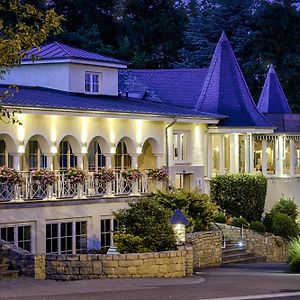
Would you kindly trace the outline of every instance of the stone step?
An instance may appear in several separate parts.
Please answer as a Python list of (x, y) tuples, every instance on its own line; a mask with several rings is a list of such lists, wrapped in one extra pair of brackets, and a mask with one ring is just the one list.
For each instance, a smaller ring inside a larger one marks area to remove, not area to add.
[(18, 277), (18, 275), (19, 271), (17, 270), (7, 270), (3, 271), (0, 271), (0, 279), (16, 278)]
[(221, 265), (235, 264), (246, 263), (251, 263), (264, 262), (266, 261), (266, 257), (247, 257), (245, 258), (232, 259), (230, 260), (224, 261), (223, 260)]
[(240, 253), (238, 254), (234, 254), (223, 256), (222, 257), (222, 262), (232, 261), (233, 260), (235, 261), (241, 259), (241, 260), (244, 259), (248, 259), (248, 258), (250, 259), (255, 257), (254, 254), (250, 253)]
[(237, 254), (246, 253), (246, 250), (243, 248), (236, 248), (228, 249), (226, 248), (222, 250), (222, 256), (232, 255), (233, 254)]
[(0, 263), (0, 272), (3, 271), (7, 270), (9, 265), (8, 264)]

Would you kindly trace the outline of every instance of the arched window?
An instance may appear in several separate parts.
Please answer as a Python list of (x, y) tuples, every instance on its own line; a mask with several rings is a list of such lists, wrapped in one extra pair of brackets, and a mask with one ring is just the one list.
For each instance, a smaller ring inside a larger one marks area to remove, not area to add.
[(6, 144), (4, 140), (0, 140), (0, 166), (4, 166), (13, 167), (13, 157), (10, 155), (9, 154), (7, 150)]
[(61, 170), (66, 170), (71, 167), (76, 167), (77, 165), (77, 158), (73, 153), (72, 148), (70, 144), (67, 140), (64, 140), (60, 142), (59, 149), (59, 166)]
[(46, 168), (47, 166), (46, 157), (42, 152), (39, 144), (37, 140), (29, 140), (29, 141), (26, 147), (25, 156), (26, 163), (28, 170), (39, 169)]
[(123, 169), (130, 168), (131, 166), (131, 157), (128, 153), (127, 148), (125, 142), (121, 141), (122, 142), (119, 142), (116, 149), (116, 153), (114, 157), (114, 164), (116, 169)]
[(105, 157), (102, 153), (101, 150), (99, 143), (96, 141), (91, 142), (91, 143), (89, 147), (88, 156), (88, 165), (89, 171), (97, 171), (98, 169), (106, 166), (106, 162)]

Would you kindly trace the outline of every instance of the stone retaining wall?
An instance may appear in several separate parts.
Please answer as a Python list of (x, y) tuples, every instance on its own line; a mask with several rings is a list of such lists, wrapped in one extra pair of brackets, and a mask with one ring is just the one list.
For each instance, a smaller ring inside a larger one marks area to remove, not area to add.
[(198, 232), (187, 235), (187, 242), (192, 244), (193, 250), (193, 264), (194, 268), (202, 268), (212, 266), (220, 266), (222, 259), (222, 231), (210, 231), (208, 232)]
[(65, 280), (96, 279), (97, 278), (133, 278), (156, 277), (172, 278), (192, 275), (192, 249), (188, 247), (183, 247), (176, 251), (168, 251), (156, 253), (125, 254), (105, 255), (96, 254), (84, 255), (45, 255), (46, 267), (46, 279)]
[[(247, 251), (251, 252), (255, 254), (255, 256), (265, 256), (268, 262), (282, 262), (286, 261), (288, 252), (288, 247), (289, 243), (285, 240), (278, 236), (275, 236), (269, 233), (264, 234), (260, 234), (252, 230), (244, 229), (243, 232), (243, 238)], [(224, 234), (226, 240), (230, 240), (235, 241), (241, 240), (242, 233), (240, 228), (239, 228), (224, 224), (218, 224), (222, 230)]]

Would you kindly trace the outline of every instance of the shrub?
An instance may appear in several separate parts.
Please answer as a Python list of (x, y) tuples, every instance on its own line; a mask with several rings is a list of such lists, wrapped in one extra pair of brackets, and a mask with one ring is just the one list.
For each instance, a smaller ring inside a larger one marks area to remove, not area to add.
[(272, 222), (273, 220), (272, 228), (272, 232), (276, 235), (281, 236), (285, 238), (294, 237), (298, 234), (298, 228), (296, 223), (292, 218), (285, 214), (280, 212), (279, 212), (272, 214)]
[(136, 236), (122, 232), (114, 234), (114, 242), (119, 252), (124, 253), (139, 253), (151, 251), (149, 249), (145, 248), (144, 243), (144, 239), (138, 236)]
[[(172, 227), (169, 221), (171, 214), (171, 212), (166, 209), (156, 201), (152, 199), (146, 198), (136, 203), (130, 203), (128, 208), (123, 209), (115, 213), (116, 218), (123, 227), (123, 232), (132, 236), (141, 238), (143, 240), (134, 240), (139, 246), (151, 251), (162, 251), (174, 249), (175, 245), (175, 235)], [(122, 251), (129, 252), (131, 248), (124, 248)], [(126, 246), (123, 242), (124, 247)]]
[(241, 226), (248, 227), (249, 225), (249, 224), (245, 218), (241, 217), (237, 218), (233, 218), (232, 223), (231, 225), (237, 227), (243, 227)]
[(214, 216), (218, 208), (217, 206), (211, 199), (207, 194), (199, 194), (195, 192), (189, 191), (163, 192), (160, 191), (150, 197), (158, 202), (164, 207), (174, 212), (176, 208), (180, 209), (190, 221), (190, 230), (195, 231), (207, 230), (213, 221)]
[(218, 211), (214, 217), (214, 222), (219, 223), (226, 223), (227, 218), (225, 213), (223, 211), (219, 211), (219, 213)]
[(265, 177), (260, 174), (253, 175), (247, 174), (227, 174), (214, 177), (211, 181), (211, 197), (221, 208), (234, 217), (242, 216), (243, 217), (250, 221), (260, 220), (264, 209), (267, 187), (267, 181)]
[(267, 213), (264, 218), (263, 221), (263, 223), (265, 227), (267, 232), (272, 232), (272, 227), (273, 223), (272, 216), (270, 213)]
[(294, 201), (293, 199), (287, 198), (282, 197), (273, 207), (271, 211), (271, 214), (275, 214), (279, 212), (287, 215), (295, 221), (298, 215), (297, 206)]
[(291, 272), (295, 272), (300, 273), (300, 236), (295, 237), (297, 238), (293, 238), (290, 244), (289, 248), (288, 257), (288, 261), (290, 268)]
[(250, 224), (249, 229), (253, 230), (259, 233), (264, 233), (266, 232), (266, 228), (264, 224), (259, 221), (252, 221)]

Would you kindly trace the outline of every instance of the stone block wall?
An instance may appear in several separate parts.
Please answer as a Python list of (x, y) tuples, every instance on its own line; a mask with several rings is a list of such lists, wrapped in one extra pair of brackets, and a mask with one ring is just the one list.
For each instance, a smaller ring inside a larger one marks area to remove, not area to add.
[(198, 232), (187, 235), (187, 242), (191, 244), (193, 249), (193, 268), (201, 268), (213, 266), (220, 266), (222, 259), (222, 231), (210, 231), (208, 232)]
[(189, 247), (184, 247), (176, 251), (168, 251), (156, 253), (151, 252), (149, 253), (124, 254), (108, 255), (99, 255), (95, 254), (87, 255), (45, 255), (45, 273), (47, 279), (64, 280), (97, 279), (95, 278), (133, 278), (156, 277), (170, 278), (181, 277), (192, 275), (193, 271), (192, 264), (192, 249)]
[[(288, 252), (288, 247), (289, 243), (285, 240), (280, 237), (273, 235), (269, 233), (264, 234), (260, 234), (252, 230), (244, 229), (243, 232), (243, 238), (247, 251), (251, 252), (255, 254), (255, 256), (265, 256), (268, 262), (282, 262), (286, 261)], [(218, 224), (222, 230), (226, 240), (236, 241), (241, 240), (242, 234), (241, 228), (239, 228), (224, 224)]]

